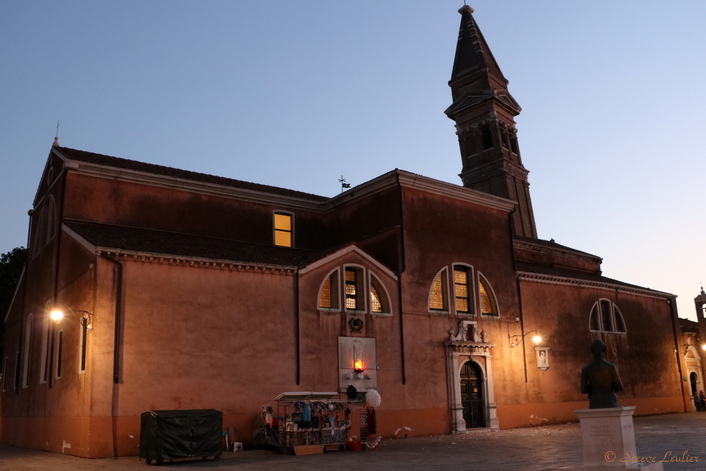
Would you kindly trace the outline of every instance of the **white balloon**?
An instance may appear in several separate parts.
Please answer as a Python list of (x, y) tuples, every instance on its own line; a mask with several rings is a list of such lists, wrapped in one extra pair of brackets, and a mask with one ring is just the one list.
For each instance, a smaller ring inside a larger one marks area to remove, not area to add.
[(374, 408), (378, 407), (381, 403), (381, 397), (379, 393), (375, 390), (373, 389), (369, 389), (366, 393), (366, 401), (367, 403), (370, 407)]

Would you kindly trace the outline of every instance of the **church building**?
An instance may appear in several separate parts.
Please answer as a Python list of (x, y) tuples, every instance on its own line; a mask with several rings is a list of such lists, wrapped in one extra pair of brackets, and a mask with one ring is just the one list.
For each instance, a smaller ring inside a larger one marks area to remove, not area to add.
[[(377, 390), (382, 400), (376, 411), (378, 434), (384, 437), (461, 433), (474, 428), (504, 429), (576, 421), (574, 410), (587, 407), (588, 399), (579, 391), (580, 369), (591, 360), (590, 342), (601, 338), (607, 345), (606, 359), (616, 365), (626, 389), (618, 395), (622, 405), (637, 406), (636, 415), (692, 410), (675, 295), (603, 277), (600, 257), (537, 237), (528, 180), (516, 133), (515, 118), (521, 111), (468, 6), (464, 6), (450, 81), (451, 103), (444, 113), (455, 123), (461, 157), (459, 186), (394, 169), (331, 198), (53, 145), (30, 212), (29, 258), (5, 321), (5, 352), (2, 360), (0, 442), (86, 457), (138, 455), (141, 413), (152, 410), (217, 409), (223, 413), (223, 427), (233, 427), (247, 447), (252, 441), (253, 419), (283, 392)], [(64, 318), (50, 316), (57, 309)]]

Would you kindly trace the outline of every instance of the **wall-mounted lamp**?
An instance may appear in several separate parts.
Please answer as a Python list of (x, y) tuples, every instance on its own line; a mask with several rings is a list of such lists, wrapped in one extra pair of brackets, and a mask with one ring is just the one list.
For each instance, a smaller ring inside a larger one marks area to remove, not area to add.
[(517, 334), (519, 335), (513, 335), (511, 336), (508, 332), (509, 343), (511, 348), (518, 346), (523, 340), (526, 336), (534, 332), (536, 334), (532, 337), (532, 341), (536, 344), (542, 343), (542, 337), (537, 334), (537, 330), (531, 330), (523, 335)]
[[(83, 310), (75, 310), (66, 305), (63, 305), (64, 307), (55, 306), (50, 313), (50, 318), (57, 324), (61, 323), (61, 322), (65, 316), (65, 312), (68, 311), (68, 313), (72, 314), (77, 321), (88, 330), (92, 330), (93, 321), (93, 313)], [(79, 316), (75, 313), (81, 313), (85, 316)]]

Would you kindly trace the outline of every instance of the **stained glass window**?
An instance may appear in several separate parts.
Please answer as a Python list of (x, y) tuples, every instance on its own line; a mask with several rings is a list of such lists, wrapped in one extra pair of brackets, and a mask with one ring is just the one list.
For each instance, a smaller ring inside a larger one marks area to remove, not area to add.
[(454, 285), (456, 304), (456, 311), (462, 313), (467, 313), (472, 312), (471, 306), (472, 298), (469, 294), (469, 287), (468, 283), (469, 275), (469, 271), (467, 267), (454, 267)]
[(345, 282), (346, 304), (346, 309), (357, 310), (358, 308), (357, 290), (356, 281), (356, 270), (352, 268), (346, 268), (345, 273)]
[(380, 313), (383, 312), (382, 304), (380, 298), (376, 289), (374, 286), (371, 286), (371, 311)]
[(429, 308), (433, 310), (446, 310), (447, 308), (445, 289), (445, 270), (437, 275), (432, 284), (429, 303)]

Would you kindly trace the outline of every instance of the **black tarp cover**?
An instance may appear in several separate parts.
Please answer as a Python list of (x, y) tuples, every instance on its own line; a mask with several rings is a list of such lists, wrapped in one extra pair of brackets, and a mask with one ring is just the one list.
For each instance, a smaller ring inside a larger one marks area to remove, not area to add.
[(155, 460), (175, 459), (180, 458), (218, 456), (222, 455), (222, 412), (211, 409), (201, 409), (197, 410), (159, 410), (144, 412), (141, 417), (140, 458)]

